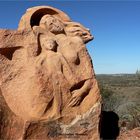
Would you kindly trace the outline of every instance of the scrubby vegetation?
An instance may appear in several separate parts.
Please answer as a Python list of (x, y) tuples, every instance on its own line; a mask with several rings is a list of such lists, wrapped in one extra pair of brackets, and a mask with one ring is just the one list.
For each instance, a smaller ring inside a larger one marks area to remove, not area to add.
[(139, 75), (135, 74), (125, 74), (121, 75), (97, 75), (97, 79), (99, 83), (100, 89), (102, 95), (103, 103), (103, 110), (106, 111), (113, 111), (118, 114), (120, 120), (119, 123), (122, 129), (128, 129), (126, 130), (132, 129), (136, 127), (140, 127), (140, 80)]

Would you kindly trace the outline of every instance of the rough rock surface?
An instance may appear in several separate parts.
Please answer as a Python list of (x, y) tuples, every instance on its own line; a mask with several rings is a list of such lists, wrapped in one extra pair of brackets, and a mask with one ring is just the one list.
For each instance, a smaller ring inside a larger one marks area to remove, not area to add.
[(93, 39), (93, 38), (88, 29), (78, 23), (71, 21), (69, 17), (66, 14), (59, 10), (48, 6), (41, 6), (28, 9), (21, 19), (18, 30), (8, 30), (0, 29), (0, 87), (1, 91), (0, 98), (0, 139), (23, 139), (58, 140), (70, 140), (77, 139), (84, 140), (88, 139), (95, 140), (99, 140), (99, 121), (101, 109), (101, 100), (97, 83), (93, 69), (91, 59), (87, 51), (85, 44)]
[(135, 128), (135, 129), (124, 132), (121, 132), (120, 136), (116, 139), (119, 140), (140, 140), (140, 128)]

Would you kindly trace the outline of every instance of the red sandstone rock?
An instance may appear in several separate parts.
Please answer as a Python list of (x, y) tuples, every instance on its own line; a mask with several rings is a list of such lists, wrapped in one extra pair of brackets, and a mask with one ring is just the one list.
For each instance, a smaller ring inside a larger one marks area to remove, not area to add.
[(118, 136), (117, 140), (140, 140), (140, 128), (136, 128), (132, 130), (131, 130), (121, 133), (119, 137)]
[(60, 10), (46, 6), (41, 6), (39, 7), (35, 7), (28, 9), (21, 19), (18, 30), (0, 30), (0, 78), (1, 98), (0, 102), (1, 106), (1, 132), (0, 139), (34, 139), (47, 140), (52, 139), (57, 140), (64, 140), (68, 139), (70, 140), (77, 139), (84, 140), (88, 139), (95, 140), (99, 140), (99, 118), (101, 109), (100, 96), (98, 87), (90, 57), (84, 44), (93, 39), (93, 38), (88, 29), (78, 23), (72, 22), (68, 16)]

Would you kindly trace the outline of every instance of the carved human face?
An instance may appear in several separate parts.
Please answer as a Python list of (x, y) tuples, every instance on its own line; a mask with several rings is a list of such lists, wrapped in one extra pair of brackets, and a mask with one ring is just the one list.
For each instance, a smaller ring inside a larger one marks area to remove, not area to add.
[(68, 22), (67, 24), (66, 22), (66, 26), (65, 30), (67, 35), (73, 36), (77, 36), (81, 37), (84, 42), (85, 43), (86, 43), (92, 40), (93, 38), (93, 37), (90, 32), (88, 28), (86, 28), (80, 24), (75, 22)]
[(46, 50), (50, 50), (55, 51), (57, 47), (57, 44), (55, 40), (46, 38), (47, 37), (41, 37), (41, 47)]
[(43, 17), (40, 22), (41, 25), (44, 24), (45, 28), (51, 32), (55, 34), (63, 33), (64, 31), (64, 24), (58, 19), (50, 15), (47, 15), (43, 16)]

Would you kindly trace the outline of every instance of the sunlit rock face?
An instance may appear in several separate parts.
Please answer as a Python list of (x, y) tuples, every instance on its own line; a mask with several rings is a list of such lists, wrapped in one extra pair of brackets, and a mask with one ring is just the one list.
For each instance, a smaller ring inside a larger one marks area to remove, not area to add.
[(91, 59), (87, 51), (85, 44), (94, 38), (92, 37), (88, 29), (78, 23), (71, 21), (69, 17), (63, 12), (57, 9), (47, 6), (39, 6), (28, 9), (21, 19), (17, 30), (0, 30), (0, 86), (1, 90), (0, 107), (0, 118), (2, 122), (0, 125), (1, 130), (0, 139), (34, 139), (47, 140), (51, 139), (62, 140), (70, 140), (77, 139), (84, 140), (88, 139), (95, 140), (99, 140), (99, 119), (101, 108), (101, 100), (97, 83), (93, 69)]

